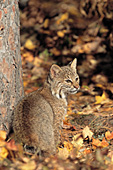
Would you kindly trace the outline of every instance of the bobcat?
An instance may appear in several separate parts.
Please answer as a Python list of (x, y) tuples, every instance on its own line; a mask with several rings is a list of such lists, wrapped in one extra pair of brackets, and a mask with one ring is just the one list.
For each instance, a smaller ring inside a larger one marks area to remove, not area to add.
[(14, 110), (13, 127), (14, 132), (16, 141), (21, 142), (25, 147), (29, 146), (34, 148), (37, 150), (47, 154), (54, 154), (56, 151), (56, 147), (58, 143), (60, 138), (59, 131), (62, 128), (63, 122), (64, 117), (67, 112), (67, 98), (68, 94), (76, 94), (79, 89), (79, 78), (77, 73), (76, 68), (77, 59), (75, 58), (73, 62), (69, 65), (61, 67), (55, 64), (52, 65), (46, 81), (45, 82), (43, 87), (38, 90), (31, 93), (26, 96), (19, 102)]

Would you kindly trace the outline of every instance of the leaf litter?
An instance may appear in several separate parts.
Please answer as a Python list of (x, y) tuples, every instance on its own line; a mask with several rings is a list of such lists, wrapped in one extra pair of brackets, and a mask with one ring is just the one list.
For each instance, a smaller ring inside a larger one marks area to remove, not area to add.
[(66, 1), (50, 1), (30, 0), (24, 9), (20, 9), (21, 29), (21, 50), (23, 73), (23, 80), (25, 92), (27, 94), (39, 88), (43, 84), (52, 63), (57, 63), (63, 65), (68, 64), (76, 55), (78, 62), (78, 74), (80, 75), (81, 85), (81, 90), (75, 95), (69, 97), (68, 113), (65, 118), (63, 128), (61, 132), (61, 141), (58, 146), (56, 155), (44, 158), (37, 155), (33, 155), (23, 151), (21, 144), (17, 145), (13, 139), (6, 140), (6, 132), (0, 130), (0, 169), (35, 170), (43, 170), (54, 169), (63, 170), (88, 169), (109, 170), (113, 169), (113, 100), (113, 69), (112, 64), (113, 60), (112, 55), (113, 43), (112, 21), (113, 23), (113, 9), (111, 1), (93, 1), (89, 0), (73, 1), (74, 0)]

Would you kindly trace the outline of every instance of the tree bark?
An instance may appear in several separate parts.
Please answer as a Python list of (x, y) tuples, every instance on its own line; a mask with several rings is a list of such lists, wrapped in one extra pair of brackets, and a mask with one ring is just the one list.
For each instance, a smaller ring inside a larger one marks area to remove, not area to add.
[(24, 94), (23, 92), (22, 73), (21, 59), (20, 52), (20, 32), (19, 28), (20, 26), (19, 19), (19, 15), (18, 0), (0, 0), (0, 129), (7, 131), (7, 134), (9, 131), (11, 126), (12, 116), (12, 112), (14, 108), (14, 107), (20, 99)]

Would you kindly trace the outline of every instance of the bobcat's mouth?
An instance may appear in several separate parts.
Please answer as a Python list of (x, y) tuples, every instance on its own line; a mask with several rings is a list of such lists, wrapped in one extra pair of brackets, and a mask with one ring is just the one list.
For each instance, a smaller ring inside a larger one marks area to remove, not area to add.
[(70, 93), (73, 94), (77, 93), (79, 91), (80, 87), (77, 89), (75, 88), (70, 90)]

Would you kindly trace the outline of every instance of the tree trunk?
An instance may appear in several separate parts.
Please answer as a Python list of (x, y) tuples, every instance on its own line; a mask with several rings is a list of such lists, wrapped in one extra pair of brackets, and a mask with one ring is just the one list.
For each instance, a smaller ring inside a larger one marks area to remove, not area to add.
[(23, 96), (23, 92), (22, 73), (21, 59), (20, 52), (20, 36), (19, 25), (20, 27), (19, 20), (19, 15), (18, 0), (0, 0), (0, 129), (7, 131), (7, 134), (9, 131), (11, 126), (12, 114), (14, 107), (22, 96)]

